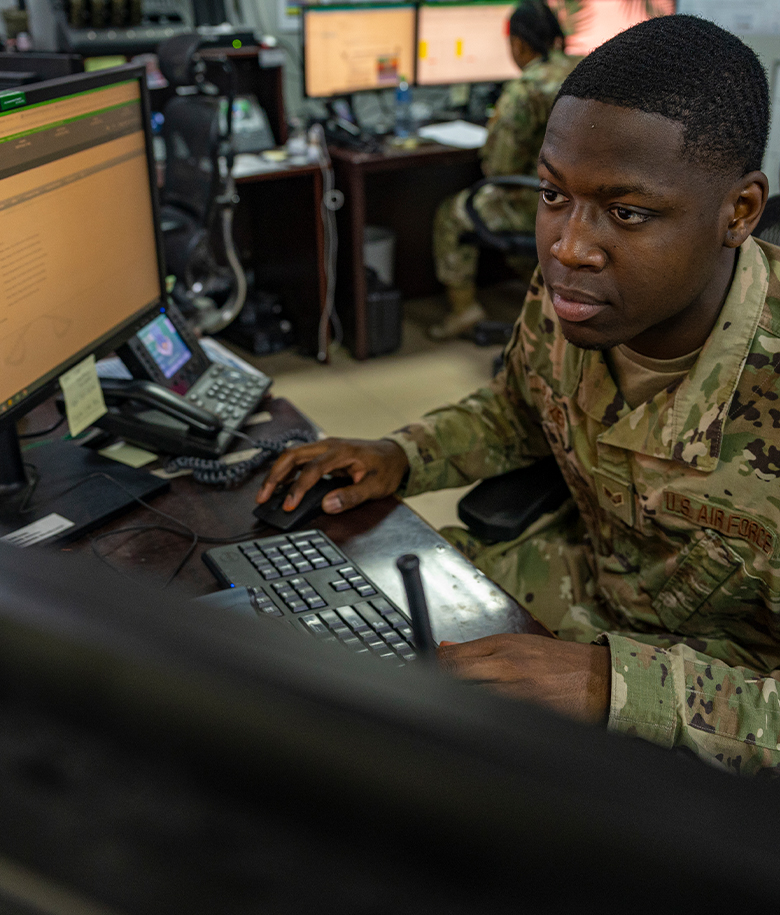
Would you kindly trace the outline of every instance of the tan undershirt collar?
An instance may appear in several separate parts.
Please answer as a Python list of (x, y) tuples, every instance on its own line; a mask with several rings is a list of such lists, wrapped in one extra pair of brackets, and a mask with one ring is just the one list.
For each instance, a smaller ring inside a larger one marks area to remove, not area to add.
[(608, 365), (615, 381), (627, 404), (633, 409), (651, 400), (661, 391), (682, 380), (688, 373), (698, 358), (701, 348), (691, 353), (672, 359), (655, 359), (640, 354), (632, 350), (624, 343), (611, 349), (605, 354)]

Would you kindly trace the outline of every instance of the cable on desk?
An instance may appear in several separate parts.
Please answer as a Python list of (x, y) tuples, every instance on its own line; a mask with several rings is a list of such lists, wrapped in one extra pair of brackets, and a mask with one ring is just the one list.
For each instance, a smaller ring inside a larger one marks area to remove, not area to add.
[(139, 505), (176, 526), (170, 527), (164, 524), (142, 524), (130, 525), (90, 536), (90, 544), (93, 554), (102, 562), (114, 571), (131, 580), (135, 580), (135, 576), (131, 575), (114, 565), (97, 548), (98, 542), (113, 536), (137, 532), (160, 531), (187, 538), (191, 541), (186, 550), (184, 555), (160, 589), (165, 590), (173, 581), (192, 557), (199, 543), (205, 543), (218, 545), (240, 541), (252, 536), (253, 531), (243, 531), (230, 537), (218, 538), (198, 533), (183, 521), (155, 507), (140, 497), (136, 496), (119, 481), (107, 474), (101, 472), (93, 474), (64, 491), (61, 496), (80, 485), (88, 479), (96, 477), (107, 479), (132, 497)]
[(175, 473), (182, 470), (190, 470), (195, 480), (200, 483), (228, 487), (240, 485), (257, 469), (271, 457), (280, 454), (295, 443), (304, 443), (313, 441), (317, 438), (313, 433), (306, 430), (294, 430), (281, 439), (262, 439), (256, 440), (241, 432), (234, 433), (239, 437), (246, 440), (251, 446), (260, 449), (255, 455), (235, 464), (229, 464), (222, 460), (182, 456), (172, 457), (165, 462), (164, 468), (167, 473)]
[[(90, 474), (70, 486), (67, 487), (51, 498), (57, 499), (95, 479), (103, 479), (114, 485), (132, 498), (140, 506), (176, 526), (172, 527), (164, 524), (137, 524), (89, 536), (92, 553), (102, 562), (114, 571), (131, 580), (136, 578), (113, 564), (97, 548), (97, 543), (112, 536), (136, 532), (163, 531), (181, 537), (186, 537), (191, 540), (184, 555), (161, 588), (166, 589), (191, 558), (199, 543), (219, 545), (242, 541), (253, 536), (255, 529), (245, 530), (227, 537), (215, 537), (198, 533), (179, 519), (155, 507), (134, 493), (119, 480), (104, 472), (99, 471)], [(33, 507), (27, 507), (38, 479), (37, 468), (33, 465), (26, 465), (34, 476), (34, 481), (24, 498), (24, 509), (29, 512)]]
[(328, 356), (327, 337), (328, 326), (333, 325), (334, 342), (340, 345), (343, 341), (343, 329), (335, 307), (336, 263), (338, 247), (338, 236), (335, 217), (335, 212), (344, 205), (344, 194), (335, 187), (335, 180), (324, 131), (322, 124), (315, 124), (310, 128), (309, 135), (317, 149), (317, 160), (321, 170), (323, 179), (323, 196), (321, 210), (324, 232), (326, 287), (325, 308), (320, 317), (318, 332), (318, 361), (325, 362)]

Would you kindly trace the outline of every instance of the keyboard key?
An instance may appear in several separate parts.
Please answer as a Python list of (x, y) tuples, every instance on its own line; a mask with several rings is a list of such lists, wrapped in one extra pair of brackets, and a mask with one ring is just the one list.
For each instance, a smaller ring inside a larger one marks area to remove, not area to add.
[(382, 597), (377, 597), (371, 601), (372, 606), (380, 613), (383, 615), (392, 614), (400, 615), (398, 612), (386, 598)]
[(396, 629), (400, 629), (408, 626), (408, 622), (401, 614), (394, 610), (391, 611), (382, 615), (383, 617), (389, 625)]
[(339, 615), (354, 632), (371, 632), (370, 628), (363, 618), (351, 607), (341, 607), (337, 609)]
[(312, 614), (301, 617), (301, 621), (311, 633), (319, 637), (330, 635), (328, 628), (319, 618), (316, 614)]

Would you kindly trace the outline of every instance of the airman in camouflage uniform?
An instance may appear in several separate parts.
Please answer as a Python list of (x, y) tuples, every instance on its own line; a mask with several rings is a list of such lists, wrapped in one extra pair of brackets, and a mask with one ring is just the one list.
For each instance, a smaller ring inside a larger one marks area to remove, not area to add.
[(405, 494), (459, 486), (524, 465), (554, 451), (575, 501), (539, 521), (516, 541), (488, 545), (459, 528), (445, 532), (472, 560), (564, 639), (585, 642), (601, 639), (610, 646), (613, 675), (609, 727), (669, 746), (682, 746), (743, 774), (780, 764), (780, 493), (780, 249), (750, 238), (740, 249), (737, 270), (717, 326), (688, 377), (672, 392), (664, 391), (635, 410), (629, 409), (613, 380), (603, 354), (567, 345), (546, 290), (535, 280), (507, 352), (505, 369), (491, 384), (455, 406), (439, 409), (391, 438), (405, 450), (411, 467)]
[(339, 513), (367, 499), (464, 485), (555, 455), (572, 497), (512, 543), (485, 544), (464, 531), (448, 532), (452, 540), (561, 638), (509, 633), (437, 648), (443, 669), (520, 699), (542, 703), (572, 717), (691, 752), (731, 772), (780, 774), (780, 341), (780, 248), (753, 238), (769, 187), (761, 168), (770, 120), (767, 77), (754, 53), (732, 34), (697, 16), (674, 15), (642, 22), (596, 49), (567, 77), (549, 119), (537, 167), (541, 186), (536, 232), (540, 263), (504, 357), (505, 368), (489, 386), (378, 442), (330, 439), (289, 451), (275, 463), (257, 499), (265, 502), (277, 483), (301, 471), (287, 494), (289, 510), (322, 474), (345, 470), (352, 482), (326, 495), (323, 511)]
[[(579, 60), (565, 56), (565, 37), (557, 17), (543, 0), (521, 0), (508, 20), (509, 44), (512, 57), (522, 75), (506, 86), (489, 123), (486, 142), (480, 154), (485, 177), (532, 174), (553, 103), (562, 82)], [(437, 276), (444, 285), (449, 311), (443, 320), (429, 327), (428, 334), (432, 339), (443, 340), (462, 335), (486, 316), (476, 297), (477, 246), (461, 243), (462, 234), (475, 228), (464, 207), (469, 193), (467, 189), (441, 203), (434, 219), (433, 252)], [(477, 213), (491, 231), (533, 232), (537, 201), (535, 191), (528, 189), (507, 189), (487, 185), (478, 191), (474, 202)], [(534, 258), (520, 255), (509, 258), (512, 265), (528, 279), (534, 264)]]
[[(522, 77), (507, 84), (498, 101), (495, 112), (488, 125), (487, 139), (480, 153), (482, 171), (486, 177), (520, 174), (531, 175), (535, 173), (537, 158), (552, 105), (562, 82), (580, 59), (553, 49), (546, 61), (539, 56), (523, 70)], [(434, 219), (433, 246), (437, 277), (447, 287), (462, 287), (474, 282), (477, 273), (478, 247), (460, 242), (462, 234), (473, 229), (473, 225), (464, 208), (464, 202), (469, 193), (467, 189), (441, 203)], [(534, 232), (538, 194), (532, 189), (507, 190), (498, 187), (486, 186), (479, 191), (474, 202), (478, 214), (491, 231)], [(522, 268), (524, 262), (520, 259), (515, 262)]]

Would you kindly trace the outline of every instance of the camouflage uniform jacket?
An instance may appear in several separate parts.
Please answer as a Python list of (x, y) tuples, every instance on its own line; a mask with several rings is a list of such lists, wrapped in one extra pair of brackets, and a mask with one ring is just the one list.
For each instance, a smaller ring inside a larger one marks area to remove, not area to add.
[(537, 157), (543, 141), (546, 127), (555, 97), (563, 81), (581, 58), (567, 56), (559, 50), (552, 50), (547, 61), (537, 58), (524, 69), (521, 76), (506, 85), (497, 103), (495, 112), (488, 125), (487, 139), (480, 152), (483, 173), (487, 176), (514, 174), (535, 174)]
[(557, 631), (565, 639), (609, 643), (612, 665), (610, 729), (639, 736), (668, 747), (682, 746), (721, 767), (744, 773), (780, 768), (780, 486), (780, 249), (749, 238), (739, 251), (735, 275), (717, 324), (687, 377), (633, 411), (626, 405), (600, 352), (583, 350), (567, 343), (537, 273), (505, 356), (506, 368), (491, 385), (391, 436), (408, 452), (411, 468), (405, 494), (460, 485), (528, 464), (532, 458), (554, 452), (574, 497), (585, 533), (579, 548), (589, 577), (585, 597), (570, 606)]

